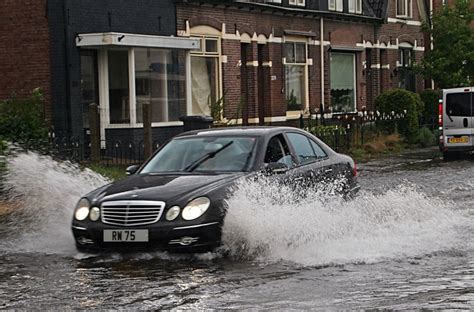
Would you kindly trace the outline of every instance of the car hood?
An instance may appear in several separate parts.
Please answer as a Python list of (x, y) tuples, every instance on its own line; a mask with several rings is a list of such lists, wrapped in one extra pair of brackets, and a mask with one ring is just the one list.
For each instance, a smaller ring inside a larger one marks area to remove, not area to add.
[(180, 201), (187, 201), (192, 197), (205, 195), (210, 192), (220, 188), (226, 188), (245, 173), (227, 173), (225, 174), (141, 174), (129, 176), (125, 179), (109, 185), (110, 186), (97, 190), (100, 192), (93, 194), (93, 202), (99, 202), (113, 200), (157, 200), (179, 204)]

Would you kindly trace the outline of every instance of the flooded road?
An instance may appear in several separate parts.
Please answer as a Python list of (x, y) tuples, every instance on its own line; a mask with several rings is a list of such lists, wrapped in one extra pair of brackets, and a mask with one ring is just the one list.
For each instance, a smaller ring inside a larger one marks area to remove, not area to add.
[(3, 219), (0, 224), (0, 309), (251, 309), (364, 309), (377, 308), (400, 309), (472, 309), (474, 303), (474, 159), (442, 162), (435, 150), (428, 149), (360, 165), (359, 180), (363, 192), (355, 199), (346, 203), (336, 198), (320, 198), (317, 193), (297, 205), (288, 200), (291, 196), (280, 189), (267, 188), (264, 192), (251, 184), (241, 185), (229, 203), (229, 210), (224, 227), (224, 247), (218, 252), (199, 255), (173, 255), (157, 252), (121, 255), (113, 254), (94, 256), (75, 252), (70, 227), (73, 207), (79, 196), (108, 181), (91, 172), (83, 172), (69, 164), (62, 164), (31, 154), (20, 155), (9, 163), (10, 172), (16, 173), (7, 177), (6, 187), (22, 200), (24, 209)]

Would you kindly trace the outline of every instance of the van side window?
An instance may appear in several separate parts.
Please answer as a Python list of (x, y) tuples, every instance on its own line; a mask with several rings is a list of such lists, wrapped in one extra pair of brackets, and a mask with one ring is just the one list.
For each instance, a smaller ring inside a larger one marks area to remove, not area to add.
[(466, 92), (464, 93), (451, 93), (446, 95), (446, 114), (450, 116), (474, 116), (474, 115), (471, 109), (471, 93)]

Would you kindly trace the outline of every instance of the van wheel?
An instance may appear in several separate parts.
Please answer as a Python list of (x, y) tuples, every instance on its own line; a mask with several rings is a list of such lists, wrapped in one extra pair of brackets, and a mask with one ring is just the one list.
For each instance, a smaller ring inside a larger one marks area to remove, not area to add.
[(443, 160), (446, 161), (451, 161), (456, 159), (459, 158), (459, 153), (453, 152), (443, 152)]

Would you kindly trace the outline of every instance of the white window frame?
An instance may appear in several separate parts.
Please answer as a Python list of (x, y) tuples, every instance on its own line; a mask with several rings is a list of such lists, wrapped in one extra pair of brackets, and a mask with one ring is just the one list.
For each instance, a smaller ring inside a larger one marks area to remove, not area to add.
[[(413, 3), (413, 1), (411, 0), (396, 0), (395, 4), (396, 8), (396, 17), (406, 18), (410, 18), (412, 17), (412, 13), (413, 7), (412, 9)], [(400, 2), (404, 2), (405, 4), (405, 11), (407, 12), (398, 12), (398, 7), (399, 7), (398, 3)], [(405, 14), (400, 14), (403, 13)]]
[(304, 7), (306, 5), (306, 1), (304, 0), (289, 0), (289, 5), (300, 6)]
[[(304, 66), (304, 103), (302, 103), (302, 110), (307, 111), (309, 108), (309, 70), (308, 47), (308, 43), (307, 39), (290, 38), (286, 39), (286, 37), (283, 44), (287, 44), (290, 43), (294, 45), (295, 53), (295, 62), (287, 62), (286, 57), (283, 58), (283, 64), (286, 68), (287, 65), (294, 66)], [(296, 44), (300, 44), (305, 43), (305, 63), (296, 62)], [(287, 112), (300, 112), (299, 110), (295, 111), (287, 110)], [(286, 73), (285, 75), (285, 81), (286, 79)], [(286, 89), (285, 91), (285, 97), (286, 95)]]
[[(98, 55), (99, 94), (101, 126), (101, 137), (105, 139), (105, 129), (128, 128), (139, 128), (143, 127), (143, 123), (138, 123), (136, 116), (136, 84), (135, 61), (135, 48), (139, 47), (127, 47), (128, 55), (129, 83), (129, 109), (130, 123), (111, 123), (110, 120), (109, 84), (108, 63), (108, 50), (111, 48), (103, 48), (99, 50)], [(162, 122), (152, 122), (152, 127), (177, 126), (184, 124), (180, 121), (164, 121)], [(190, 72), (186, 71), (186, 96), (187, 102), (189, 98), (188, 94), (191, 90), (188, 89), (188, 81)], [(186, 108), (186, 114), (189, 114), (189, 106), (187, 103)], [(188, 68), (188, 59), (186, 56), (186, 68)], [(160, 49), (158, 46), (156, 49)]]
[[(337, 52), (332, 52), (330, 53), (341, 54), (345, 54), (352, 55), (353, 59), (353, 78), (354, 84), (353, 82), (354, 88), (354, 96), (353, 111), (350, 112), (356, 112), (357, 110), (357, 102), (358, 104), (357, 97), (357, 74), (356, 69), (357, 71), (356, 65), (357, 57), (356, 53), (351, 53), (341, 52), (335, 51)], [(340, 114), (351, 113), (349, 112), (341, 112), (333, 111), (334, 114)], [(331, 84), (330, 86), (330, 91), (331, 89)], [(332, 108), (332, 104), (331, 102), (331, 106)]]
[(328, 0), (328, 9), (332, 11), (336, 11), (341, 12), (343, 11), (343, 0)]
[[(191, 38), (201, 38), (201, 50), (194, 50), (190, 52), (190, 76), (192, 71), (191, 60), (192, 57), (200, 57), (213, 58), (217, 61), (216, 94), (216, 99), (220, 99), (223, 93), (222, 90), (222, 66), (221, 62), (222, 56), (221, 37), (215, 35), (199, 34), (195, 34), (191, 33)], [(217, 52), (210, 52), (206, 51), (206, 40), (217, 40)], [(189, 85), (191, 89), (190, 91), (191, 97), (188, 107), (189, 112), (192, 113), (193, 109), (192, 96), (192, 80)], [(220, 117), (223, 118), (223, 116)]]
[(357, 0), (356, 3), (356, 13), (358, 14), (362, 14), (363, 7), (363, 3), (362, 0)]

